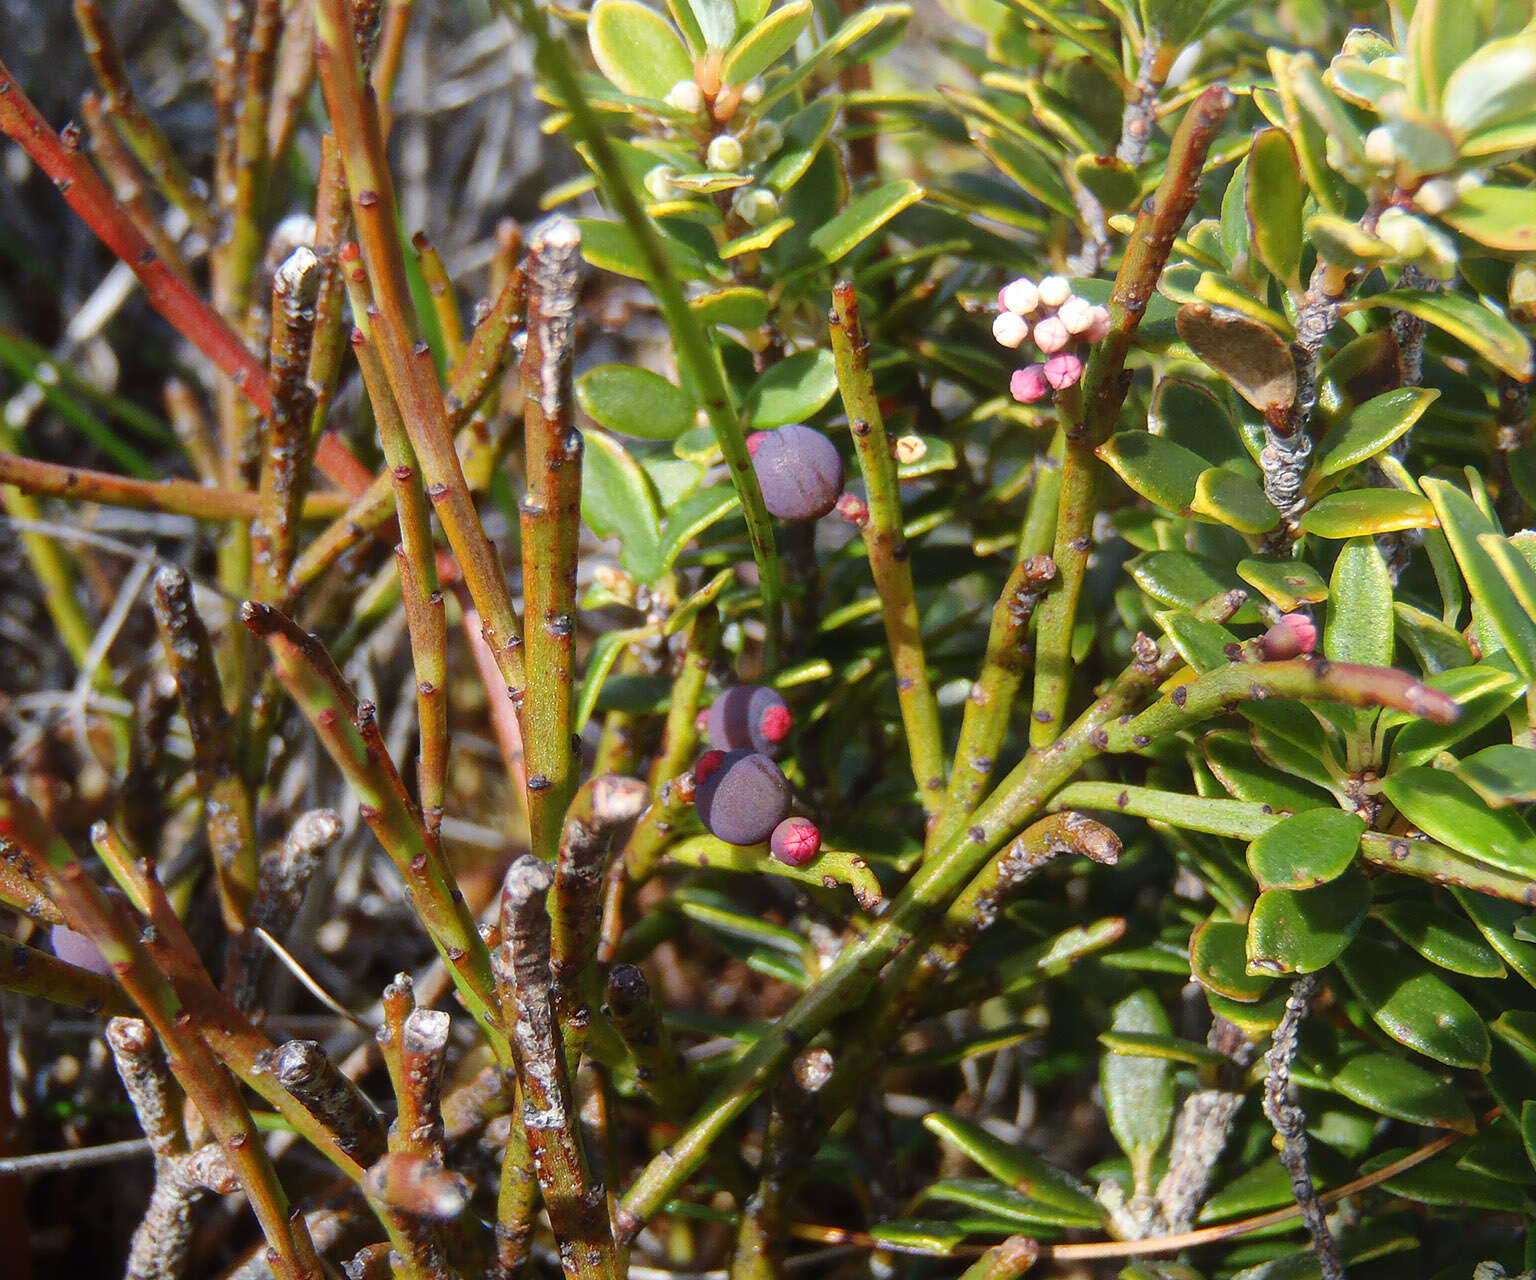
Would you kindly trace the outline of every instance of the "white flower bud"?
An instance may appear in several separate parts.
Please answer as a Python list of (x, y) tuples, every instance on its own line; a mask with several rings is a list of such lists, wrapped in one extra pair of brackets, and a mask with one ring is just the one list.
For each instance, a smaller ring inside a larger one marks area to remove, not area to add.
[(740, 190), (732, 202), (733, 211), (750, 226), (756, 227), (761, 226), (778, 217), (780, 212), (780, 204), (773, 192), (765, 188), (749, 188)]
[(717, 136), (710, 141), (706, 154), (706, 165), (712, 172), (734, 172), (741, 166), (745, 157), (744, 149), (739, 139), (733, 134), (725, 133)]
[(1438, 228), (1424, 225), (1425, 245), (1419, 260), (1419, 265), (1431, 278), (1441, 281), (1448, 281), (1454, 278), (1459, 261), (1459, 253), (1455, 240), (1448, 234)]
[(1058, 309), (1057, 316), (1071, 335), (1080, 336), (1089, 329), (1093, 321), (1093, 306), (1086, 299), (1074, 295), (1066, 300)]
[(677, 171), (671, 166), (659, 165), (649, 170), (644, 179), (645, 189), (652, 199), (659, 203), (677, 198), (680, 192), (671, 180)]
[(1398, 159), (1397, 147), (1389, 129), (1385, 126), (1377, 126), (1370, 131), (1365, 138), (1364, 149), (1367, 160), (1379, 168), (1386, 169), (1394, 167)]
[(1072, 296), (1070, 282), (1064, 277), (1052, 275), (1044, 278), (1039, 282), (1038, 290), (1040, 305), (1049, 308), (1056, 308), (1062, 305)]
[(765, 93), (765, 88), (761, 79), (753, 79), (740, 89), (740, 101), (749, 106), (754, 105), (762, 101)]
[(1396, 207), (1391, 207), (1382, 213), (1377, 223), (1376, 236), (1388, 244), (1403, 258), (1416, 259), (1426, 251), (1428, 226), (1422, 220)]
[(1458, 193), (1463, 193), (1481, 187), (1483, 183), (1483, 176), (1478, 171), (1469, 171), (1458, 176), (1454, 182)]
[(1002, 311), (994, 318), (992, 330), (995, 340), (1001, 345), (1010, 349), (1019, 347), (1029, 335), (1029, 325), (1025, 319), (1011, 311)]
[(1418, 208), (1431, 215), (1439, 215), (1458, 203), (1459, 193), (1454, 182), (1444, 178), (1436, 178), (1422, 183), (1413, 196), (1414, 202)]
[(1058, 316), (1050, 316), (1036, 324), (1033, 331), (1034, 343), (1044, 354), (1051, 355), (1062, 350), (1072, 338)]
[(755, 163), (768, 159), (779, 151), (783, 143), (783, 131), (775, 121), (764, 119), (756, 124), (745, 139), (745, 150), (747, 159)]
[(1038, 292), (1034, 283), (1026, 278), (1019, 278), (1004, 286), (999, 295), (1000, 305), (1007, 311), (1019, 316), (1028, 316), (1036, 310), (1039, 304)]
[(702, 90), (693, 79), (679, 80), (668, 92), (665, 97), (666, 104), (674, 109), (691, 114), (697, 114), (704, 109), (705, 99)]

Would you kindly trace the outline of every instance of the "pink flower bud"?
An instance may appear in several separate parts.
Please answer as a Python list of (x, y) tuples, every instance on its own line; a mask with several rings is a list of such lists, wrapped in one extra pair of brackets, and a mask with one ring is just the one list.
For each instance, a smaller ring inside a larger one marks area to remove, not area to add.
[(867, 523), (869, 516), (868, 507), (864, 500), (855, 494), (845, 491), (838, 499), (835, 509), (840, 517), (862, 529)]
[(1038, 293), (1040, 305), (1049, 308), (1059, 308), (1072, 296), (1070, 283), (1066, 278), (1054, 275), (1043, 278), (1038, 284)]
[(770, 838), (770, 850), (773, 857), (787, 865), (797, 867), (805, 865), (814, 859), (820, 850), (821, 834), (815, 824), (804, 818), (791, 817), (784, 820), (775, 828)]
[(1059, 352), (1050, 356), (1044, 364), (1044, 379), (1056, 390), (1063, 390), (1076, 384), (1082, 376), (1083, 364), (1079, 357), (1069, 352)]
[(1092, 308), (1091, 322), (1081, 335), (1088, 343), (1095, 344), (1104, 340), (1108, 335), (1110, 328), (1110, 314), (1106, 306), (1097, 305)]
[(994, 320), (992, 328), (994, 338), (1001, 345), (1007, 348), (1017, 348), (1029, 335), (1029, 324), (1020, 316), (1010, 311), (1005, 310), (999, 313)]
[(1293, 612), (1284, 615), (1260, 638), (1260, 648), (1264, 658), (1273, 661), (1281, 661), (1295, 658), (1313, 652), (1319, 637), (1315, 623), (1303, 613)]
[(1075, 336), (1084, 333), (1093, 322), (1093, 306), (1087, 300), (1077, 296), (1072, 296), (1058, 310), (1057, 315), (1069, 333)]
[(1033, 282), (1026, 278), (1019, 278), (1006, 285), (999, 293), (999, 304), (1004, 310), (1020, 316), (1027, 316), (1035, 311), (1039, 304), (1038, 292)]
[(1044, 354), (1050, 355), (1062, 350), (1071, 341), (1071, 336), (1062, 321), (1057, 316), (1050, 316), (1036, 324), (1033, 331), (1034, 342)]
[(1044, 364), (1035, 363), (1014, 372), (1010, 380), (1010, 392), (1017, 401), (1027, 404), (1036, 402), (1049, 394), (1050, 387), (1046, 380)]

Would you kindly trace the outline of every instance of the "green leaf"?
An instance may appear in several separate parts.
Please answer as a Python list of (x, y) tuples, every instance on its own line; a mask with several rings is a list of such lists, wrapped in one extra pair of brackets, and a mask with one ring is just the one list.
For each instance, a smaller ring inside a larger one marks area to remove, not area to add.
[(972, 1160), (999, 1182), (1033, 1200), (1068, 1212), (1090, 1218), (1092, 1223), (1103, 1222), (1104, 1210), (1090, 1190), (1071, 1175), (1051, 1164), (1023, 1145), (1003, 1141), (975, 1122), (941, 1112), (934, 1112), (922, 1117), (925, 1128)]
[(1461, 715), (1454, 724), (1438, 725), (1398, 711), (1384, 712), (1380, 723), (1384, 726), (1403, 725), (1392, 744), (1392, 761), (1394, 769), (1425, 763), (1479, 730), (1503, 713), (1523, 690), (1522, 680), (1503, 669), (1509, 655), (1497, 651), (1491, 658), (1470, 668), (1453, 669), (1425, 678), (1426, 685), (1454, 697), (1461, 709)]
[(1503, 978), (1507, 971), (1496, 952), (1483, 939), (1476, 928), (1466, 920), (1432, 903), (1404, 899), (1373, 908), (1372, 915), (1383, 923), (1401, 940), (1438, 967), (1468, 976), (1482, 978)]
[(1371, 901), (1371, 891), (1363, 875), (1353, 872), (1315, 889), (1273, 889), (1262, 892), (1252, 908), (1247, 931), (1248, 969), (1263, 973), (1310, 973), (1320, 971), (1345, 952), (1357, 935)]
[(1184, 448), (1212, 465), (1240, 470), (1252, 464), (1250, 452), (1225, 405), (1206, 387), (1179, 377), (1165, 377), (1159, 381), (1154, 392), (1149, 421), (1150, 430), (1154, 435)]
[(731, 484), (722, 484), (694, 492), (668, 512), (661, 549), (661, 560), (667, 568), (672, 567), (689, 543), (706, 529), (739, 507), (739, 497)]
[(743, 330), (754, 330), (766, 323), (769, 307), (767, 295), (760, 289), (744, 286), (734, 286), (701, 293), (689, 299), (689, 305), (705, 325), (721, 325)]
[(1031, 1230), (1045, 1225), (1090, 1229), (1103, 1223), (1102, 1212), (1091, 1217), (1082, 1211), (1072, 1212), (1043, 1205), (990, 1179), (970, 1178), (946, 1178), (927, 1187), (921, 1194), (921, 1201), (937, 1201), (966, 1206), (989, 1215), (1008, 1228)]
[(1149, 42), (1176, 48), (1192, 40), (1199, 33), (1214, 0), (1140, 0), (1142, 27)]
[(1249, 477), (1223, 468), (1212, 467), (1198, 477), (1194, 495), (1189, 505), (1191, 512), (1242, 533), (1257, 534), (1271, 530), (1280, 521), (1280, 512), (1267, 499), (1261, 486)]
[(1394, 650), (1392, 598), (1393, 583), (1384, 560), (1374, 540), (1357, 537), (1347, 542), (1338, 555), (1331, 580), (1329, 614), (1323, 638), (1325, 654), (1330, 660), (1376, 666), (1390, 666)]
[(1536, 945), (1516, 937), (1516, 927), (1525, 917), (1525, 904), (1497, 900), (1458, 888), (1451, 890), (1458, 903), (1486, 941), (1503, 961), (1530, 985), (1536, 986)]
[(620, 566), (641, 582), (650, 584), (666, 570), (661, 554), (660, 511), (648, 477), (622, 445), (603, 431), (585, 432), (586, 450), (584, 456), (581, 502), (583, 520), (598, 537), (620, 539)]
[(1244, 582), (1260, 591), (1274, 605), (1287, 613), (1303, 604), (1318, 603), (1328, 598), (1328, 586), (1312, 566), (1301, 560), (1244, 559), (1237, 564), (1237, 573)]
[(783, 217), (758, 228), (754, 228), (720, 245), (719, 256), (725, 262), (748, 253), (762, 252), (770, 247), (795, 226), (795, 218)]
[(1510, 744), (1488, 747), (1461, 761), (1453, 768), (1456, 775), (1467, 784), (1490, 806), (1497, 808), (1515, 804), (1528, 804), (1536, 802), (1536, 749)]
[(901, 180), (884, 184), (855, 198), (841, 211), (820, 225), (809, 237), (809, 243), (824, 265), (836, 264), (866, 239), (873, 235), (891, 219), (923, 197), (923, 188), (911, 181)]
[(692, 80), (694, 72), (691, 56), (674, 28), (662, 16), (637, 0), (596, 0), (587, 23), (589, 45), (599, 69), (622, 92), (639, 97), (660, 100), (681, 80)]
[(1241, 396), (1262, 413), (1277, 413), (1288, 409), (1296, 396), (1296, 373), (1288, 344), (1266, 325), (1246, 315), (1216, 310), (1204, 303), (1188, 303), (1179, 309), (1176, 322), (1178, 333), (1200, 359), (1224, 377)]
[[(1099, 1070), (1107, 1119), (1114, 1137), (1131, 1162), (1137, 1194), (1145, 1194), (1150, 1182), (1153, 1162), (1172, 1124), (1174, 1105), (1174, 1069), (1171, 1062), (1110, 1052), (1103, 1056)], [(1171, 1030), (1169, 1020), (1154, 992), (1145, 988), (1132, 993), (1113, 1008), (1110, 1030), (1168, 1035)]]
[(1502, 310), (1486, 299), (1479, 301), (1461, 294), (1404, 290), (1393, 290), (1358, 300), (1350, 308), (1387, 307), (1408, 312), (1459, 341), (1500, 370), (1522, 381), (1530, 380), (1533, 370), (1531, 344), (1522, 331), (1507, 318)]
[(1383, 1115), (1415, 1124), (1469, 1133), (1476, 1132), (1476, 1123), (1464, 1096), (1458, 1088), (1415, 1063), (1400, 1056), (1383, 1052), (1369, 1052), (1353, 1058), (1326, 1079), (1327, 1084), (1342, 1096)]
[(1391, 1038), (1419, 1053), (1452, 1067), (1481, 1069), (1487, 1065), (1489, 1053), (1488, 1031), (1481, 1017), (1460, 994), (1415, 958), (1368, 938), (1360, 938), (1336, 961), (1347, 982), (1361, 999), (1374, 1022)]
[(1206, 459), (1179, 444), (1145, 431), (1129, 431), (1114, 434), (1096, 450), (1098, 457), (1114, 470), (1130, 488), (1156, 505), (1174, 513), (1186, 513), (1194, 499), (1199, 479), (1210, 466)]
[(790, 50), (808, 23), (812, 8), (810, 0), (791, 0), (751, 27), (727, 54), (721, 67), (721, 76), (724, 84), (743, 85), (760, 75)]
[(1439, 215), (1440, 219), (1465, 236), (1495, 250), (1518, 253), (1536, 252), (1536, 190), (1487, 185), (1470, 189), (1460, 194), (1456, 204)]
[(1310, 812), (1332, 802), (1327, 795), (1286, 774), (1263, 763), (1245, 736), (1235, 731), (1219, 731), (1205, 736), (1201, 744), (1207, 765), (1225, 789), (1236, 798), (1268, 806), (1273, 812), (1295, 814)]
[(1392, 245), (1363, 229), (1354, 220), (1331, 213), (1318, 213), (1306, 221), (1306, 237), (1329, 263), (1342, 268), (1368, 268), (1393, 259), (1398, 254)]
[(1479, 22), (1470, 19), (1465, 5), (1458, 0), (1418, 0), (1412, 14), (1406, 47), (1405, 85), (1411, 105), (1418, 111), (1435, 112), (1439, 110), (1444, 89), (1452, 74), (1475, 50), (1483, 36)]
[[(1380, 1184), (1386, 1192), (1422, 1204), (1460, 1209), (1477, 1209), (1494, 1212), (1522, 1213), (1528, 1205), (1519, 1187), (1467, 1168), (1460, 1168), (1451, 1158), (1440, 1158), (1404, 1171)], [(1362, 1168), (1362, 1172), (1368, 1172), (1407, 1152), (1381, 1152)]]
[[(583, 257), (593, 266), (635, 279), (649, 279), (649, 266), (629, 228), (617, 222), (595, 219), (576, 219), (582, 238), (581, 248)], [(710, 268), (690, 246), (662, 231), (661, 240), (669, 262), (681, 279), (692, 281), (704, 281), (710, 279)]]
[(647, 634), (647, 627), (606, 632), (598, 638), (587, 656), (585, 673), (577, 696), (573, 719), (573, 732), (578, 733), (584, 728), (592, 713), (615, 663), (627, 645)]
[(1343, 874), (1354, 862), (1366, 824), (1363, 818), (1337, 809), (1314, 809), (1282, 820), (1250, 845), (1247, 852), (1247, 862), (1261, 889), (1304, 889), (1326, 884)]
[(1204, 672), (1223, 665), (1228, 661), (1227, 653), (1228, 647), (1238, 643), (1234, 635), (1225, 628), (1211, 621), (1198, 617), (1184, 609), (1156, 611), (1154, 618), (1164, 630), (1183, 659), (1198, 672)]
[(1375, 456), (1408, 432), (1440, 394), (1437, 390), (1412, 387), (1403, 387), (1375, 397), (1356, 407), (1329, 428), (1313, 461), (1313, 474), (1320, 478), (1335, 474)]
[(1098, 1041), (1102, 1046), (1114, 1052), (1131, 1056), (1141, 1056), (1198, 1066), (1221, 1066), (1228, 1060), (1224, 1055), (1202, 1044), (1174, 1036), (1143, 1032), (1110, 1031), (1099, 1034)]
[(1073, 167), (1076, 178), (1100, 203), (1106, 212), (1112, 213), (1131, 208), (1140, 198), (1141, 181), (1134, 169), (1112, 156), (1081, 155), (1074, 160)]
[(1429, 500), (1405, 491), (1386, 488), (1372, 488), (1331, 494), (1319, 500), (1304, 513), (1299, 524), (1304, 532), (1331, 539), (1343, 539), (1409, 528), (1432, 528), (1436, 522), (1435, 511)]
[(909, 1218), (880, 1223), (870, 1229), (870, 1235), (873, 1240), (904, 1252), (945, 1256), (959, 1246), (967, 1234), (964, 1228), (953, 1222), (934, 1219)]
[(1283, 987), (1259, 1002), (1237, 1002), (1207, 988), (1206, 999), (1213, 1015), (1232, 1023), (1251, 1041), (1256, 1042), (1271, 1034), (1279, 1025), (1285, 1013), (1288, 992)]
[(1524, 121), (1536, 112), (1536, 32), (1527, 32), (1483, 45), (1456, 69), (1445, 85), (1440, 114), (1446, 123), (1464, 135)]
[(1263, 998), (1272, 986), (1271, 976), (1249, 972), (1246, 953), (1246, 928), (1241, 924), (1212, 917), (1196, 927), (1190, 938), (1190, 971), (1195, 980), (1209, 991), (1240, 1003), (1254, 1003)]
[(646, 439), (665, 440), (673, 439), (695, 425), (696, 408), (690, 396), (657, 373), (643, 368), (611, 364), (594, 367), (577, 380), (575, 389), (579, 406), (603, 427), (619, 433)]
[[(1160, 604), (1193, 609), (1215, 596), (1238, 587), (1238, 580), (1229, 568), (1212, 559), (1181, 551), (1156, 551), (1136, 557), (1128, 566), (1134, 580), (1147, 595)], [(1243, 605), (1232, 621), (1238, 623), (1258, 620), (1257, 608), (1250, 602)]]
[(1474, 660), (1470, 647), (1461, 633), (1438, 618), (1403, 602), (1395, 602), (1394, 607), (1395, 631), (1415, 655), (1427, 675), (1434, 675), (1449, 669), (1470, 665)]
[(1249, 230), (1258, 257), (1265, 267), (1293, 292), (1300, 288), (1299, 274), (1302, 250), (1302, 214), (1306, 195), (1294, 147), (1284, 130), (1271, 127), (1256, 134), (1249, 154), (1246, 177), (1245, 206)]
[(1514, 874), (1536, 878), (1536, 833), (1517, 811), (1507, 808), (1492, 809), (1466, 784), (1448, 771), (1422, 767), (1392, 771), (1382, 784), (1384, 793), (1406, 818), (1426, 834), (1456, 850)]
[(814, 100), (805, 108), (785, 120), (782, 127), (784, 140), (781, 149), (759, 176), (758, 183), (784, 195), (805, 175), (830, 132), (837, 115), (838, 100), (831, 96), (823, 96)]
[(744, 412), (754, 430), (772, 429), (790, 423), (806, 421), (830, 401), (837, 390), (837, 376), (834, 358), (829, 350), (820, 348), (794, 354), (770, 366), (746, 394)]

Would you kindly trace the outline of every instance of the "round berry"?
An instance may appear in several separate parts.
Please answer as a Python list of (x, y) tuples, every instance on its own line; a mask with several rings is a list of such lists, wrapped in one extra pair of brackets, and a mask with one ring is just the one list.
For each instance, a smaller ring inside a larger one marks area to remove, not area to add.
[(806, 865), (816, 857), (820, 849), (821, 835), (815, 824), (805, 818), (791, 817), (779, 823), (774, 829), (770, 838), (770, 849), (772, 856), (786, 865), (798, 867)]
[(719, 839), (731, 845), (746, 846), (763, 843), (788, 814), (791, 798), (789, 783), (777, 765), (764, 754), (743, 750), (725, 752), (720, 765), (700, 781), (695, 799), (698, 814), (706, 829)]
[(789, 424), (765, 435), (752, 452), (752, 461), (767, 509), (775, 516), (790, 520), (818, 519), (833, 510), (843, 489), (844, 475), (843, 461), (835, 445), (823, 434), (803, 424)]
[(725, 750), (746, 749), (777, 757), (793, 724), (792, 714), (784, 700), (775, 690), (764, 686), (742, 685), (728, 690), (717, 699), (709, 711), (708, 730), (711, 743)]

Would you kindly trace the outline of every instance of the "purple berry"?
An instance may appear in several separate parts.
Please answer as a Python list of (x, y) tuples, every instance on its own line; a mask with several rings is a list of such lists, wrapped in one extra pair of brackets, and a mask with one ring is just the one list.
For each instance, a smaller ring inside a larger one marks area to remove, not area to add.
[(815, 824), (806, 818), (790, 817), (775, 826), (770, 838), (770, 850), (773, 857), (787, 865), (797, 867), (806, 865), (816, 857), (820, 850), (821, 834)]
[(788, 814), (791, 798), (789, 783), (777, 765), (765, 755), (745, 750), (734, 750), (724, 754), (719, 766), (708, 772), (699, 782), (695, 802), (700, 819), (711, 834), (730, 845), (745, 846), (763, 843)]
[(774, 431), (756, 434), (749, 442), (753, 464), (767, 509), (774, 515), (787, 520), (817, 519), (833, 510), (843, 489), (844, 471), (842, 459), (835, 445), (822, 433), (801, 424), (789, 424)]
[(764, 686), (742, 685), (728, 690), (715, 701), (708, 714), (708, 732), (712, 745), (727, 750), (748, 748), (776, 758), (793, 724), (792, 714), (784, 700), (775, 690)]

